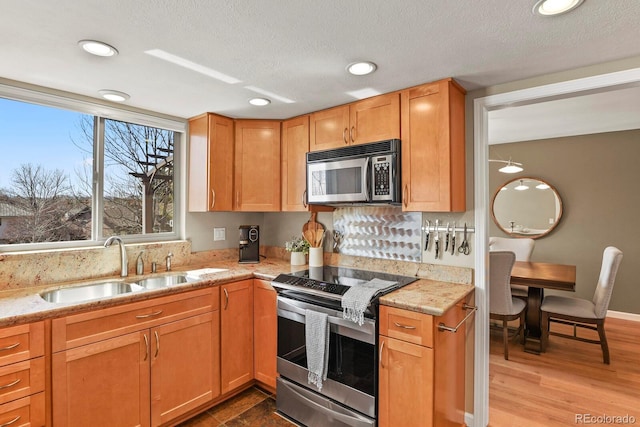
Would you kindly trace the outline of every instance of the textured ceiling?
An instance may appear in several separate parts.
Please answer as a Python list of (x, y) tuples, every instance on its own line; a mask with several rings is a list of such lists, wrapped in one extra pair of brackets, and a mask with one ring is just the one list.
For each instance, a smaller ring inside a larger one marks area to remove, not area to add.
[[(535, 0), (502, 1), (382, 0), (226, 0), (4, 0), (0, 17), (0, 77), (94, 97), (99, 89), (114, 89), (130, 94), (129, 106), (185, 118), (209, 111), (239, 118), (286, 118), (355, 100), (348, 92), (368, 89), (382, 93), (450, 76), (454, 77), (468, 90), (574, 68), (640, 55), (640, 0), (587, 0), (573, 13), (547, 19), (531, 14)], [(156, 58), (144, 52), (159, 49), (238, 79), (240, 83), (230, 84)], [(92, 57), (77, 46), (80, 39), (97, 39), (117, 47), (120, 55), (110, 58)], [(375, 61), (379, 68), (372, 76), (352, 77), (345, 72), (346, 64), (361, 59)], [(251, 107), (246, 101), (257, 94), (246, 87), (267, 91), (293, 101), (288, 103), (274, 99), (269, 107)]]

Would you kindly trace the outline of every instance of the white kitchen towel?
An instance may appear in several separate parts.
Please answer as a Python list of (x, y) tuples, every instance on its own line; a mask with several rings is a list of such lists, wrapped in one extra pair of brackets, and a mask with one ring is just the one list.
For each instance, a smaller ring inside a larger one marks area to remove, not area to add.
[(397, 282), (381, 280), (374, 278), (368, 282), (361, 284), (351, 286), (343, 296), (342, 298), (343, 318), (354, 322), (360, 325), (364, 324), (364, 312), (370, 303), (372, 299), (377, 293), (396, 285)]
[(305, 313), (306, 318), (305, 327), (306, 348), (308, 375), (308, 384), (314, 384), (320, 392), (323, 385), (323, 381), (327, 379), (327, 374), (329, 351), (329, 338), (330, 330), (327, 314), (311, 310), (306, 310)]

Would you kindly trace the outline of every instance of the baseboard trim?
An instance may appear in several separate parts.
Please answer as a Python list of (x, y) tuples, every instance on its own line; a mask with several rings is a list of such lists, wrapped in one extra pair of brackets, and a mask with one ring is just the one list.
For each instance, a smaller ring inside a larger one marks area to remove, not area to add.
[(621, 312), (608, 310), (607, 313), (607, 317), (633, 321), (638, 322), (640, 322), (640, 314)]

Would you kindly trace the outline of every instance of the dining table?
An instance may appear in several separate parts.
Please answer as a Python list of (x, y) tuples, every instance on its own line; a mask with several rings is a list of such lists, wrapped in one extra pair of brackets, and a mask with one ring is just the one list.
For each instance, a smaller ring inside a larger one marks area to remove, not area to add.
[(541, 339), (542, 331), (540, 306), (544, 297), (544, 289), (550, 289), (575, 292), (576, 266), (561, 264), (535, 262), (515, 261), (511, 275), (511, 284), (527, 286), (528, 288), (525, 322), (525, 343), (524, 350), (530, 353), (541, 354)]

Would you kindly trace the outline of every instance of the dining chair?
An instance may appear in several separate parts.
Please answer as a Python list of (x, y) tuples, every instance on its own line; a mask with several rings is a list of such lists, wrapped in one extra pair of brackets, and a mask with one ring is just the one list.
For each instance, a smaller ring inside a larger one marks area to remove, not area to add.
[[(541, 348), (544, 353), (549, 341), (549, 334), (601, 345), (604, 364), (610, 364), (610, 356), (604, 326), (606, 316), (616, 276), (623, 254), (617, 247), (609, 246), (604, 251), (600, 273), (595, 292), (592, 300), (570, 297), (551, 295), (544, 297), (541, 307), (542, 317), (542, 327)], [(573, 326), (573, 335), (550, 331), (550, 321)], [(599, 340), (589, 339), (577, 336), (577, 327), (598, 331)]]
[[(489, 251), (509, 251), (514, 252), (516, 261), (530, 261), (531, 255), (535, 246), (535, 240), (530, 238), (515, 238), (489, 237)], [(513, 296), (526, 299), (528, 294), (528, 287), (521, 285), (511, 285), (512, 294)]]
[(490, 319), (502, 321), (502, 327), (504, 350), (504, 358), (508, 361), (508, 349), (509, 333), (508, 322), (514, 320), (519, 319), (519, 326), (513, 337), (514, 338), (521, 334), (524, 338), (524, 321), (526, 302), (521, 299), (513, 297), (511, 293), (510, 281), (511, 273), (515, 260), (515, 253), (508, 251), (494, 251), (490, 252), (489, 292), (490, 302), (489, 307), (490, 315)]

